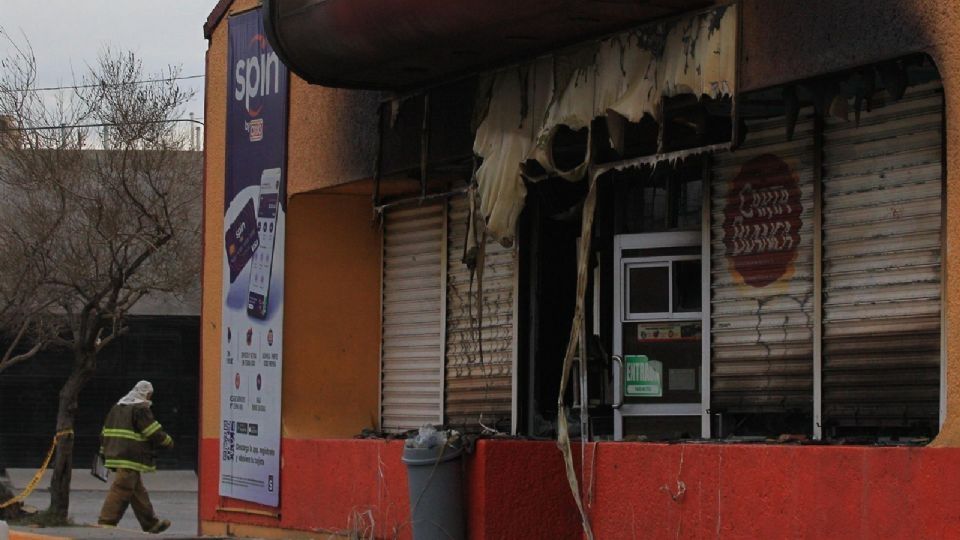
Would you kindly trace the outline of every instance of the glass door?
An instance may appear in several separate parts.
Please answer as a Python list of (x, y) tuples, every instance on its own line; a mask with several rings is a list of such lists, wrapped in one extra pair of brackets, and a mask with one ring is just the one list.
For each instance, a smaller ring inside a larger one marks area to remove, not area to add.
[(614, 374), (615, 401), (614, 430), (616, 439), (643, 437), (650, 439), (702, 437), (702, 418), (706, 413), (702, 392), (704, 357), (703, 275), (700, 232), (669, 232), (615, 236), (616, 269), (615, 280), (614, 354), (617, 364)]

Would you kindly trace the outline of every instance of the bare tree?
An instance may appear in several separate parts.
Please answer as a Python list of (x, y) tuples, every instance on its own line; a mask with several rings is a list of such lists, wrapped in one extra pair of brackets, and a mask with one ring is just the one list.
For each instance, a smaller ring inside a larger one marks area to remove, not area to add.
[[(147, 294), (183, 294), (198, 283), (199, 246), (200, 156), (186, 150), (186, 133), (173, 121), (193, 94), (178, 87), (174, 67), (162, 74), (144, 73), (141, 62), (131, 53), (103, 52), (70, 95), (50, 98), (36, 91), (36, 62), (29, 45), (14, 48), (15, 53), (0, 64), (0, 117), (6, 118), (8, 131), (0, 131), (0, 327), (7, 335), (0, 370), (35, 358), (45, 347), (63, 347), (72, 352), (72, 368), (60, 391), (56, 431), (73, 430), (80, 392), (95, 374), (98, 353), (126, 332), (126, 322), (132, 307)], [(73, 437), (62, 438), (52, 467), (50, 517), (66, 520), (69, 507)], [(91, 134), (99, 135), (101, 148), (90, 148)], [(90, 126), (102, 127), (102, 132), (90, 131)]]

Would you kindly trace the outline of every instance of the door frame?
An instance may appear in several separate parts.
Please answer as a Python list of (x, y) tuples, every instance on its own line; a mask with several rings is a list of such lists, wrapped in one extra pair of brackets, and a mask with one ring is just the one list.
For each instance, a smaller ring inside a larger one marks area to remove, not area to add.
[[(705, 235), (703, 231), (675, 231), (668, 232), (615, 235), (614, 240), (614, 297), (612, 318), (613, 326), (613, 353), (616, 358), (622, 358), (623, 342), (623, 323), (638, 320), (628, 318), (624, 310), (625, 268), (639, 264), (701, 259), (701, 312), (688, 315), (675, 313), (670, 319), (680, 321), (700, 320), (701, 326), (701, 403), (623, 404), (622, 360), (613, 371), (614, 397), (614, 440), (622, 440), (624, 416), (701, 416), (701, 437), (710, 438), (709, 399), (710, 342), (709, 338), (710, 326), (709, 234)], [(669, 248), (673, 247), (701, 247), (700, 255), (673, 255), (634, 257), (622, 257), (623, 250)], [(663, 320), (662, 316), (649, 320)], [(708, 242), (702, 242), (705, 236)]]

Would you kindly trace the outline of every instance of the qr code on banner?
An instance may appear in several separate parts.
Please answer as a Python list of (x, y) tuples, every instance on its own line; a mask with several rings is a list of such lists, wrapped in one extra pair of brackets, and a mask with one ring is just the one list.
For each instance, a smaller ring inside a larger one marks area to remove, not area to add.
[(222, 461), (234, 461), (234, 443), (235, 427), (233, 421), (224, 421), (223, 424), (222, 449)]

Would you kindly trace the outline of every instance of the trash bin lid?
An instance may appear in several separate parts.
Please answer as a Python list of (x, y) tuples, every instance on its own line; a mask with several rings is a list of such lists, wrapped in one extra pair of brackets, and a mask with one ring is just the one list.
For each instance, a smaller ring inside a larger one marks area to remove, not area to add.
[(432, 465), (460, 458), (463, 452), (463, 447), (458, 441), (451, 444), (439, 445), (432, 448), (404, 448), (402, 460), (406, 465), (417, 466)]

